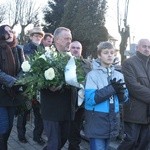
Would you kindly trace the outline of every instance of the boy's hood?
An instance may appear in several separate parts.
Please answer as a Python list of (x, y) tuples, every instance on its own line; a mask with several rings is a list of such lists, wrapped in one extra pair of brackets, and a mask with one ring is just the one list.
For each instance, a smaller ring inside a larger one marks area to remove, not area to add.
[[(93, 59), (92, 64), (92, 69), (95, 70), (101, 70), (105, 72), (106, 70), (106, 68), (102, 66), (101, 67), (101, 63), (99, 59), (97, 58), (98, 59)], [(114, 67), (112, 66), (109, 68), (112, 70), (114, 70)]]

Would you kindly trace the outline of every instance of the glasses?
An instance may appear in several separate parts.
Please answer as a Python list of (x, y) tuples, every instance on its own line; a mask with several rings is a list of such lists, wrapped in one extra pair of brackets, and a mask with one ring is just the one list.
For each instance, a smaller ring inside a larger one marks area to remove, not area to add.
[(33, 37), (40, 38), (42, 38), (42, 35), (38, 34), (34, 34)]
[(70, 48), (75, 49), (80, 49), (80, 47), (71, 46), (73, 47)]
[(150, 49), (150, 46), (146, 45), (142, 45), (142, 48), (146, 48)]

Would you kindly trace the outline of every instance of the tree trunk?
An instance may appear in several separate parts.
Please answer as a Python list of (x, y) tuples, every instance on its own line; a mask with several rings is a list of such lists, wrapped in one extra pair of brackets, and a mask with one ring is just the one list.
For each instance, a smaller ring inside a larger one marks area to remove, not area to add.
[(126, 55), (125, 57), (124, 53), (127, 47), (128, 39), (130, 37), (130, 33), (129, 26), (125, 26), (125, 29), (124, 27), (120, 33), (121, 37), (120, 47), (121, 61), (121, 65), (126, 58)]
[(26, 41), (25, 38), (25, 27), (27, 26), (22, 25), (21, 27), (21, 31), (20, 35), (19, 44), (24, 45)]

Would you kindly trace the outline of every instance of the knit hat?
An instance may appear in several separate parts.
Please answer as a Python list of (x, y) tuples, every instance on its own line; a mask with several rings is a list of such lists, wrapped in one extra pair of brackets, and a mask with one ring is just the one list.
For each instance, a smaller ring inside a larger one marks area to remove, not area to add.
[(34, 27), (34, 28), (30, 30), (30, 36), (33, 36), (33, 34), (38, 34), (42, 35), (43, 38), (44, 36), (44, 30), (43, 32), (42, 28), (38, 27)]

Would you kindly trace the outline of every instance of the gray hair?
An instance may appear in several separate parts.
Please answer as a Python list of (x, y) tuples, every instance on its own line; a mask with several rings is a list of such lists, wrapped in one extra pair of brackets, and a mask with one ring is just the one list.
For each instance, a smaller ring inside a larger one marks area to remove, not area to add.
[(65, 27), (58, 27), (54, 32), (53, 37), (54, 35), (54, 40), (59, 36), (62, 31), (67, 31), (71, 32), (71, 30)]
[(102, 42), (100, 42), (97, 47), (97, 52), (100, 53), (101, 53), (102, 49), (113, 49), (114, 48), (112, 44), (110, 42), (106, 41)]

